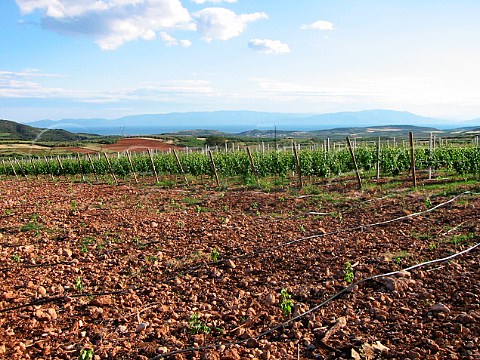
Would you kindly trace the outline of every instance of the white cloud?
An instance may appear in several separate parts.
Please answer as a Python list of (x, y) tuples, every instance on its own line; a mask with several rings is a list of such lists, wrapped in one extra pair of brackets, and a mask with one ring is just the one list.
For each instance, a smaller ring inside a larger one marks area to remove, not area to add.
[(333, 28), (334, 24), (328, 21), (320, 20), (317, 21), (311, 24), (307, 24), (301, 25), (300, 29), (305, 30), (324, 30), (322, 31), (329, 30), (333, 30)]
[(179, 40), (175, 38), (169, 34), (165, 32), (160, 32), (159, 35), (162, 40), (168, 45), (166, 46), (173, 46), (190, 47), (192, 44), (190, 40)]
[(59, 33), (89, 35), (94, 37), (97, 44), (104, 50), (114, 50), (127, 42), (139, 39), (152, 40), (156, 38), (156, 32), (160, 30), (173, 29), (193, 29), (190, 15), (187, 9), (182, 6), (180, 0), (58, 0), (16, 0), (22, 12), (26, 14), (36, 11), (40, 11), (42, 15), (42, 26)]
[(7, 71), (0, 71), (0, 98), (45, 98), (54, 97), (64, 93), (64, 89), (47, 86), (41, 84), (35, 79), (44, 78), (49, 78), (60, 77), (60, 75), (43, 73), (39, 70), (33, 69), (27, 69), (19, 72)]
[(192, 14), (192, 15), (196, 22), (197, 30), (207, 42), (214, 40), (227, 40), (241, 34), (245, 29), (247, 24), (262, 19), (266, 19), (268, 18), (267, 14), (260, 12), (238, 15), (229, 9), (213, 7), (211, 8), (206, 8)]
[(251, 49), (261, 53), (272, 55), (276, 55), (288, 53), (290, 52), (288, 45), (277, 40), (261, 39), (253, 39), (249, 41), (248, 45)]
[(193, 2), (197, 4), (214, 3), (219, 3), (223, 2), (230, 3), (235, 3), (238, 1), (236, 0), (192, 0)]

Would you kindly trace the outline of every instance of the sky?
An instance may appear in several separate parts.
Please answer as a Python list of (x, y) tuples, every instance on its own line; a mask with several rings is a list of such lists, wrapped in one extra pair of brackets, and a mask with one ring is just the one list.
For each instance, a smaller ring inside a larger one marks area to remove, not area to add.
[(128, 115), (196, 111), (239, 110), (322, 114), (330, 112), (387, 109), (412, 112), (421, 115), (457, 120), (480, 118), (480, 1), (476, 0), (114, 0), (0, 0), (0, 118), (23, 122), (44, 119), (83, 118), (115, 118)]

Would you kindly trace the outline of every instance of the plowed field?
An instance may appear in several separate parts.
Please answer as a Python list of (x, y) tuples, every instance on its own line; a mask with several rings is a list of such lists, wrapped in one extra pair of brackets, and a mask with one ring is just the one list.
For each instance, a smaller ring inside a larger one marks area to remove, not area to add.
[[(0, 359), (151, 359), (164, 357), (177, 359), (480, 359), (480, 284), (479, 247), (446, 261), (436, 262), (407, 271), (395, 272), (415, 265), (453, 255), (479, 244), (480, 204), (477, 185), (444, 185), (440, 188), (382, 190), (371, 188), (362, 192), (345, 187), (321, 189), (317, 195), (294, 192), (266, 193), (248, 190), (160, 189), (152, 186), (98, 185), (40, 180), (1, 180), (0, 188)], [(389, 272), (395, 273), (354, 284), (358, 281)]]

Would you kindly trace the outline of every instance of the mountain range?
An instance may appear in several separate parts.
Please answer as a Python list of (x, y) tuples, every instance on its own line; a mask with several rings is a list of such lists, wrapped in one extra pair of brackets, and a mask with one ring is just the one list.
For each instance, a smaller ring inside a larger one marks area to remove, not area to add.
[(412, 113), (389, 110), (366, 110), (354, 112), (342, 112), (322, 114), (284, 113), (243, 111), (230, 111), (196, 112), (133, 115), (114, 119), (103, 119), (99, 118), (85, 119), (42, 120), (27, 123), (31, 126), (50, 129), (61, 129), (76, 133), (85, 133), (105, 135), (138, 135), (159, 134), (198, 129), (211, 130), (216, 130), (227, 133), (239, 133), (252, 130), (271, 130), (276, 129), (290, 131), (315, 131), (336, 128), (363, 127), (397, 125), (408, 125), (421, 126), (442, 129), (471, 128), (480, 127), (480, 118), (461, 122), (444, 119), (420, 116)]

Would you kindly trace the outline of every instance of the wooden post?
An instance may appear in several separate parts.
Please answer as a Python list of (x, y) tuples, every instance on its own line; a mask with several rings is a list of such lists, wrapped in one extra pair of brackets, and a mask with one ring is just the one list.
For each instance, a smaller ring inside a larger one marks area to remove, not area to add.
[(174, 148), (173, 151), (173, 153), (176, 159), (178, 165), (187, 187), (189, 186), (189, 183), (185, 173), (181, 162), (179, 157), (178, 156), (178, 155)]
[(91, 166), (96, 180), (97, 182), (99, 181), (97, 173), (92, 159), (90, 155), (90, 154), (87, 153), (87, 156), (89, 160)]
[(152, 152), (149, 148), (148, 152), (152, 167), (156, 180), (157, 184), (159, 181), (159, 180), (157, 172), (155, 166), (153, 157)]
[(111, 173), (112, 177), (114, 180), (116, 185), (118, 185), (118, 182), (114, 172), (114, 170), (112, 166), (109, 158), (105, 152), (103, 154), (106, 160)]
[(302, 188), (303, 188), (303, 182), (301, 170), (299, 155), (297, 151), (296, 145), (293, 141), (292, 143), (292, 146), (295, 159), (296, 169), (299, 182), (299, 187)]
[(417, 185), (416, 177), (415, 160), (414, 149), (413, 132), (409, 132), (410, 153), (411, 163), (411, 169), (413, 186), (416, 187)]
[(85, 178), (84, 171), (81, 161), (80, 157), (78, 153), (76, 153), (76, 155), (79, 166), (81, 173), (82, 182), (85, 182)]
[[(429, 154), (430, 160), (432, 156), (432, 152), (433, 148), (432, 146), (433, 138), (433, 134), (434, 133), (430, 132), (429, 145)], [(430, 164), (429, 168), (429, 172), (428, 179), (431, 180), (432, 178), (432, 167)]]
[(218, 187), (220, 187), (220, 183), (216, 167), (213, 156), (212, 152), (209, 150), (208, 152), (211, 162), (214, 173), (215, 178), (217, 186)]
[(22, 173), (23, 176), (27, 179), (28, 179), (28, 177), (26, 173), (22, 167), (19, 161), (17, 161), (19, 160), (15, 158), (15, 160), (14, 158), (15, 162), (19, 168)]
[(347, 142), (348, 148), (352, 158), (352, 160), (354, 164), (356, 177), (357, 179), (359, 189), (362, 189), (362, 183), (358, 168), (358, 166), (354, 152), (350, 141), (349, 137), (346, 138)]
[(381, 139), (379, 136), (377, 146), (377, 162), (376, 171), (376, 175), (377, 181), (380, 177), (380, 158), (381, 150), (380, 152), (381, 146)]
[(16, 178), (18, 179), (18, 175), (16, 171), (15, 172), (15, 168), (13, 163), (10, 158), (9, 162), (13, 172)]
[(252, 172), (254, 173), (256, 180), (257, 186), (259, 186), (259, 176), (255, 166), (253, 158), (250, 151), (249, 147), (247, 146), (246, 148), (248, 156), (250, 161)]
[(136, 173), (134, 169), (133, 163), (131, 157), (130, 151), (127, 150), (126, 152), (127, 156), (130, 166), (132, 173), (134, 177), (135, 183), (138, 184), (138, 179)]
[(65, 173), (63, 165), (59, 156), (58, 154), (56, 157), (56, 158), (59, 165), (60, 171), (61, 169), (61, 173), (65, 178)]

